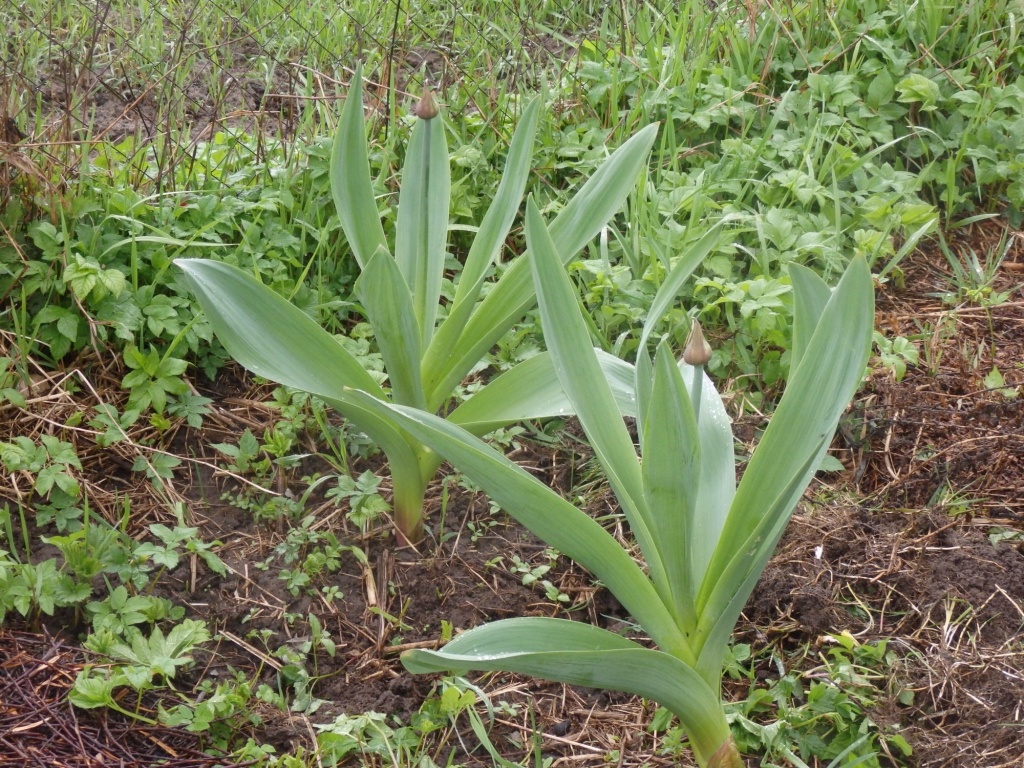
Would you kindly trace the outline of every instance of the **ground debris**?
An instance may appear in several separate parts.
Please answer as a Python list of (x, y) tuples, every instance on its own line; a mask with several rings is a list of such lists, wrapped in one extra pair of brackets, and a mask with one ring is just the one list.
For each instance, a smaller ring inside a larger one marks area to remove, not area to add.
[(84, 651), (49, 635), (17, 631), (0, 626), (0, 765), (4, 768), (101, 768), (140, 768), (159, 764), (187, 768), (240, 768), (251, 763), (234, 763), (202, 753), (197, 736), (181, 729), (144, 725), (107, 710), (87, 711), (76, 709), (68, 700), (68, 694), (85, 662)]

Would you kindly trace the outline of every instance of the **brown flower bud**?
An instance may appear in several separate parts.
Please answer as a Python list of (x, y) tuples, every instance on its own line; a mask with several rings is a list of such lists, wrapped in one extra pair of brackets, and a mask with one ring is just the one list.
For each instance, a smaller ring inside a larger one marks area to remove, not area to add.
[(421, 99), (414, 109), (414, 113), (420, 118), (426, 120), (430, 120), (438, 115), (438, 106), (431, 89), (424, 83)]
[(698, 321), (694, 318), (692, 322), (692, 327), (683, 352), (683, 359), (686, 364), (693, 366), (705, 366), (711, 359), (712, 351), (704, 336), (702, 329)]

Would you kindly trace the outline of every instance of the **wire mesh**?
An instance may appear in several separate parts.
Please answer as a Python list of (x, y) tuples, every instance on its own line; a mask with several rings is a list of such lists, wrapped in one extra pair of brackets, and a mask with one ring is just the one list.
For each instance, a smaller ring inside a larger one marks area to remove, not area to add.
[(479, 0), (470, 3), (424, 0), (324, 3), (314, 0), (180, 0), (168, 3), (141, 0), (0, 0), (0, 17), (8, 34), (0, 45), (0, 140), (48, 142), (117, 141), (133, 136), (149, 141), (171, 136), (202, 140), (225, 128), (269, 132), (290, 137), (307, 125), (309, 102), (333, 100), (344, 93), (357, 60), (368, 62), (366, 73), (385, 103), (401, 97), (411, 81), (425, 78), (441, 90), (457, 84), (477, 107), (496, 99), (495, 88), (514, 90), (565, 65), (595, 23), (618, 23), (625, 29), (637, 5), (561, 1)]

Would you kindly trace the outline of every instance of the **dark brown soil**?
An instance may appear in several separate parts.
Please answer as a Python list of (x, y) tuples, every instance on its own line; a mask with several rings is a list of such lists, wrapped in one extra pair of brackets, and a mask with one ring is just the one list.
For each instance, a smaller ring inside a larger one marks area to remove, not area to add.
[[(937, 298), (951, 292), (951, 270), (935, 245), (914, 254), (905, 264), (904, 288), (891, 283), (878, 293), (878, 325), (887, 335), (920, 339), (922, 350), (920, 365), (910, 368), (900, 383), (882, 373), (875, 375), (860, 402), (846, 433), (856, 454), (859, 490), (892, 506), (957, 510), (1018, 524), (1024, 521), (1024, 499), (1019, 491), (1024, 480), (1024, 289), (1024, 237), (1011, 235), (1009, 252), (995, 275), (990, 291), (1008, 296), (1001, 305), (986, 306), (984, 299), (971, 302), (969, 296)], [(998, 244), (998, 232), (979, 228), (952, 241), (951, 248), (961, 253), (970, 248), (982, 253)], [(996, 368), (1005, 382), (999, 386), (984, 380)]]

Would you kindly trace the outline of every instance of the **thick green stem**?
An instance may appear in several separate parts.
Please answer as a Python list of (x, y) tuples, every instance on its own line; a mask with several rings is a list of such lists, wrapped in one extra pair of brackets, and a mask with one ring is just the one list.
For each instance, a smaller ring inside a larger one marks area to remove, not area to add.
[(428, 485), (436, 473), (441, 461), (438, 455), (420, 443), (416, 452), (418, 459), (417, 467), (411, 463), (405, 464), (393, 463), (390, 468), (392, 476), (394, 517), (397, 537), (399, 546), (416, 546), (424, 537), (423, 502)]
[(721, 703), (714, 707), (708, 706), (699, 710), (700, 718), (694, 717), (694, 712), (686, 713), (678, 705), (674, 707), (667, 702), (661, 702), (674, 711), (680, 718), (680, 722), (689, 737), (689, 742), (698, 766), (702, 768), (745, 768), (733, 738), (725, 713)]
[(694, 368), (694, 375), (691, 396), (691, 402), (695, 415), (695, 419), (699, 424), (702, 394), (704, 365), (696, 365)]
[(706, 768), (744, 768), (744, 763), (734, 741), (731, 736), (715, 751), (706, 764)]
[(422, 482), (418, 475), (392, 472), (393, 486), (393, 501), (396, 532), (399, 546), (414, 546), (422, 540), (424, 534), (423, 515), (423, 502), (427, 485)]

